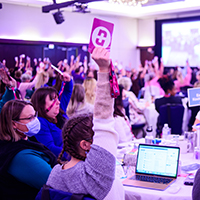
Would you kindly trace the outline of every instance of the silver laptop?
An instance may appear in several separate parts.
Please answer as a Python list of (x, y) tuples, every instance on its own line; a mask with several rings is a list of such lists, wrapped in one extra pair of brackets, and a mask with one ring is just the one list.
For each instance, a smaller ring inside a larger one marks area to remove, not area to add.
[(164, 190), (172, 183), (176, 180), (177, 177), (179, 160), (180, 149), (179, 147), (165, 146), (149, 145), (143, 144), (139, 144), (138, 150), (137, 161), (136, 167), (134, 175), (124, 180), (123, 183), (124, 185), (140, 187), (147, 188), (151, 189)]

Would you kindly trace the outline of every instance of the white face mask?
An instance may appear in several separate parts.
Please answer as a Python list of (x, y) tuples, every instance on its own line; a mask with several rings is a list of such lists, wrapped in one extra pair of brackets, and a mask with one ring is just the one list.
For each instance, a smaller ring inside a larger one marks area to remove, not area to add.
[(37, 117), (31, 121), (30, 122), (26, 124), (16, 121), (15, 122), (23, 125), (27, 125), (26, 126), (28, 130), (27, 132), (22, 131), (18, 129), (17, 130), (22, 133), (23, 133), (29, 137), (31, 137), (37, 134), (40, 130), (40, 122)]

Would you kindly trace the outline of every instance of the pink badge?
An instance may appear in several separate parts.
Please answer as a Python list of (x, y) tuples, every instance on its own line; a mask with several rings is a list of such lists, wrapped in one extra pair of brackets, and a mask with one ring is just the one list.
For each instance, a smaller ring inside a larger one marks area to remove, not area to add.
[(112, 36), (114, 25), (115, 24), (105, 21), (95, 18), (94, 19), (91, 33), (89, 46), (88, 49), (88, 50), (91, 54), (95, 47), (103, 47), (110, 51)]

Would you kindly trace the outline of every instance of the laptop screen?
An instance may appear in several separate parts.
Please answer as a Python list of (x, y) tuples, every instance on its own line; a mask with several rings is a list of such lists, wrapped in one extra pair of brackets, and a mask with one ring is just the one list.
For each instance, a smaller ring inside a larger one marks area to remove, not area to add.
[(153, 175), (158, 175), (177, 178), (177, 176), (179, 157), (180, 150), (179, 147), (158, 146), (154, 145), (150, 145), (140, 144), (138, 148), (138, 152), (136, 169), (136, 173), (148, 174)]

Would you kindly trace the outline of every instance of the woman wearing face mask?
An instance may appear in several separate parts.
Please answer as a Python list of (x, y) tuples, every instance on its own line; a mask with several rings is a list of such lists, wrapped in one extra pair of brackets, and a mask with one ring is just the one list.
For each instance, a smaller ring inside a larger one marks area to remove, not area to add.
[(3, 107), (0, 116), (0, 188), (1, 198), (6, 200), (11, 199), (21, 199), (19, 200), (35, 199), (36, 194), (42, 186), (46, 181), (50, 173), (52, 168), (56, 163), (56, 159), (55, 155), (42, 144), (37, 142), (30, 141), (28, 138), (37, 134), (40, 129), (40, 123), (37, 118), (37, 114), (31, 104), (23, 101), (17, 100), (11, 100), (6, 103)]
[[(58, 93), (56, 89), (52, 87), (43, 87), (45, 88), (40, 88), (35, 91), (31, 99), (32, 105), (33, 103), (34, 108), (38, 113), (38, 118), (41, 124), (41, 128), (37, 135), (35, 136), (38, 141), (42, 143), (46, 146), (58, 157), (62, 149), (63, 145), (61, 130), (65, 121), (65, 119), (59, 111), (60, 111), (60, 103)], [(63, 158), (64, 160), (68, 159), (68, 157), (66, 153)]]

